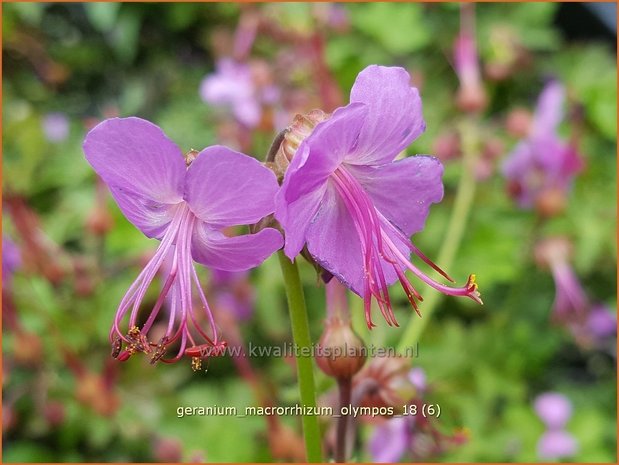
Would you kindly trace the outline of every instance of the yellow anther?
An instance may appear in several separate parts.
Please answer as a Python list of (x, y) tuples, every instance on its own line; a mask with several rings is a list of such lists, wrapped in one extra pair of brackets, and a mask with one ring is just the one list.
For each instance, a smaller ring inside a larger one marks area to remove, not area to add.
[(191, 366), (191, 367), (194, 372), (200, 370), (202, 366), (202, 362), (201, 358), (197, 357), (192, 357)]
[(132, 326), (134, 327), (131, 327), (128, 333), (128, 336), (134, 339), (138, 337), (141, 333), (139, 328), (136, 326)]

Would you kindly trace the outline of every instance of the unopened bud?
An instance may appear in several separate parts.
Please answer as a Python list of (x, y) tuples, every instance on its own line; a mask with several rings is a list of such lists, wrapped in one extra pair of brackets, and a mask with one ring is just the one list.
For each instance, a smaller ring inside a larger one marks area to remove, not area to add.
[(113, 219), (111, 215), (105, 207), (97, 206), (93, 208), (93, 209), (86, 219), (86, 228), (93, 234), (99, 236), (105, 235), (113, 226)]
[(513, 69), (510, 63), (505, 63), (497, 61), (491, 61), (486, 63), (484, 67), (485, 75), (489, 80), (494, 81), (502, 81), (510, 77), (513, 73)]
[(14, 338), (14, 356), (15, 362), (21, 365), (33, 366), (40, 363), (43, 349), (41, 339), (36, 334), (19, 330), (21, 331), (16, 332)]
[(476, 84), (474, 85), (466, 85), (459, 88), (456, 97), (456, 105), (459, 110), (468, 113), (474, 113), (483, 111), (487, 104), (487, 98), (485, 90), (481, 84)]
[(363, 367), (366, 359), (366, 355), (365, 345), (361, 338), (355, 333), (351, 326), (349, 321), (345, 321), (336, 316), (327, 319), (324, 331), (319, 342), (320, 351), (316, 357), (316, 361), (320, 369), (329, 376), (339, 379), (349, 379)]
[(154, 441), (153, 454), (155, 459), (160, 462), (167, 463), (179, 463), (182, 459), (182, 445), (179, 440), (172, 438), (158, 438)]
[(443, 162), (456, 158), (460, 153), (460, 139), (457, 133), (452, 131), (439, 135), (434, 142), (432, 152), (437, 158)]
[(88, 297), (93, 293), (95, 286), (92, 274), (91, 266), (87, 262), (86, 260), (81, 257), (75, 258), (73, 263), (74, 267), (74, 287), (76, 295), (83, 297)]
[(292, 429), (287, 425), (278, 423), (274, 423), (269, 427), (268, 436), (268, 443), (271, 454), (274, 459), (281, 460), (288, 462), (305, 462), (305, 451), (303, 439)]
[(505, 126), (508, 133), (512, 136), (518, 138), (524, 138), (529, 134), (532, 122), (532, 115), (529, 110), (522, 108), (514, 108), (507, 116)]
[(112, 416), (118, 408), (120, 403), (118, 396), (110, 389), (106, 386), (102, 377), (93, 373), (86, 373), (78, 378), (75, 397), (79, 402), (92, 408), (94, 411), (103, 416)]
[(190, 149), (184, 156), (186, 166), (190, 166), (192, 162), (196, 159), (200, 152), (194, 149)]
[(538, 266), (545, 268), (550, 267), (554, 264), (568, 261), (572, 255), (573, 249), (571, 242), (566, 237), (560, 236), (555, 236), (544, 239), (538, 242), (535, 247), (534, 255)]
[(15, 409), (11, 404), (7, 403), (3, 403), (2, 408), (2, 428), (3, 434), (7, 432), (14, 427), (17, 423), (18, 418)]
[(57, 401), (49, 401), (44, 407), (44, 416), (50, 426), (55, 427), (59, 426), (64, 422), (65, 418), (65, 409), (63, 404)]
[(556, 188), (550, 188), (543, 191), (537, 196), (535, 205), (537, 211), (541, 216), (546, 218), (556, 216), (564, 212), (567, 204), (566, 194), (563, 190)]
[(483, 148), (483, 156), (489, 160), (493, 160), (504, 154), (505, 148), (502, 140), (496, 137), (488, 137), (485, 141)]

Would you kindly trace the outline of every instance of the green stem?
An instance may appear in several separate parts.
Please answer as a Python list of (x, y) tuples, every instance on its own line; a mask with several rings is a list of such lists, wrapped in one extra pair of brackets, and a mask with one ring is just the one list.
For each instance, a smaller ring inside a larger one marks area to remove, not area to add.
[[(444, 241), (436, 261), (443, 269), (450, 270), (461, 243), (474, 199), (476, 183), (474, 172), (478, 155), (478, 142), (477, 128), (474, 121), (466, 120), (460, 126), (460, 131), (462, 151), (462, 172), (457, 189), (452, 212)], [(427, 294), (420, 308), (423, 315), (422, 319), (412, 318), (403, 335), (398, 346), (398, 352), (403, 353), (407, 347), (415, 346), (419, 341), (427, 325), (443, 294), (435, 291)]]
[[(291, 322), (293, 339), (296, 347), (296, 362), (301, 404), (305, 407), (316, 408), (313, 367), (311, 352), (311, 341), (304, 295), (298, 269), (296, 263), (289, 260), (281, 250), (278, 254), (284, 280)], [(322, 454), (320, 432), (317, 416), (313, 415), (302, 416), (303, 431), (306, 449), (307, 461), (313, 463), (322, 462)]]

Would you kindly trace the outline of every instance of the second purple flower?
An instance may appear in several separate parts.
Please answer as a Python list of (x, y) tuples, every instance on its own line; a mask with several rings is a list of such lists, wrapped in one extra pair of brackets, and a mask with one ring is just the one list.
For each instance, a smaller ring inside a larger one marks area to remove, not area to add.
[(375, 66), (367, 68), (359, 74), (351, 91), (350, 104), (336, 110), (330, 118), (318, 124), (299, 146), (286, 172), (282, 187), (277, 196), (275, 215), (286, 233), (285, 254), (292, 259), (307, 245), (308, 251), (318, 263), (364, 299), (367, 324), (372, 328), (371, 301), (376, 300), (387, 323), (396, 326), (387, 286), (399, 280), (412, 306), (417, 310), (417, 301), (423, 300), (404, 273), (409, 270), (425, 283), (446, 294), (469, 297), (481, 303), (473, 274), (463, 287), (452, 287), (436, 282), (410, 261), (411, 252), (448, 280), (454, 281), (410, 242), (409, 236), (422, 230), (431, 204), (439, 202), (443, 195), (442, 175), (443, 167), (437, 158), (426, 156), (416, 156), (394, 161), (397, 155), (425, 130), (418, 90), (410, 85), (410, 76), (403, 68)]

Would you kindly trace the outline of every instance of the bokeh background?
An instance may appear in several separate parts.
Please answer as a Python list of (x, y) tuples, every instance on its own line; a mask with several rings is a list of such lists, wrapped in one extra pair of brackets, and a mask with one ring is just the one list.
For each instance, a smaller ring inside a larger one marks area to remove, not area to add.
[[(329, 111), (345, 103), (356, 74), (369, 64), (405, 66), (422, 94), (427, 130), (407, 152), (436, 154), (445, 162), (445, 200), (433, 207), (425, 230), (414, 241), (432, 259), (439, 253), (453, 204), (454, 191), (463, 172), (458, 127), (468, 117), (479, 131), (475, 200), (463, 238), (449, 273), (460, 281), (475, 271), (485, 306), (444, 297), (425, 330), (411, 365), (425, 372), (424, 400), (441, 406), (442, 416), (431, 424), (439, 448), (409, 438), (400, 460), (447, 461), (543, 461), (538, 445), (547, 428), (533, 406), (540, 393), (557, 392), (566, 398), (572, 411), (562, 428), (571, 442), (558, 458), (583, 462), (616, 461), (616, 338), (612, 330), (583, 341), (577, 334), (585, 323), (552, 317), (557, 288), (551, 272), (534, 259), (535, 244), (545, 237), (560, 236), (570, 241), (573, 252), (564, 258), (587, 295), (587, 312), (602, 305), (612, 321), (616, 306), (616, 67), (613, 24), (600, 22), (582, 5), (536, 4), (481, 4), (474, 10), (481, 77), (488, 103), (473, 117), (455, 104), (459, 83), (452, 52), (461, 26), (458, 4), (116, 4), (20, 4), (3, 4), (3, 399), (3, 458), (4, 462), (64, 461), (270, 461), (299, 459), (299, 417), (176, 417), (178, 406), (255, 406), (264, 396), (277, 406), (298, 402), (293, 362), (285, 358), (251, 358), (249, 369), (228, 356), (211, 360), (207, 372), (193, 373), (188, 363), (152, 367), (140, 356), (123, 364), (111, 359), (107, 333), (120, 298), (156, 247), (125, 219), (82, 155), (81, 144), (88, 129), (106, 117), (137, 115), (155, 122), (186, 151), (222, 142), (262, 160), (276, 132), (289, 124), (295, 113), (320, 108)], [(565, 198), (565, 209), (553, 214), (518, 207), (501, 172), (502, 163), (526, 133), (537, 98), (548, 79), (558, 79), (566, 88), (565, 116), (558, 135), (580, 153), (585, 164)], [(249, 344), (281, 344), (291, 340), (282, 281), (275, 256), (247, 276), (223, 277), (203, 272), (203, 282), (220, 314), (235, 313), (226, 330)], [(413, 315), (402, 291), (393, 289), (400, 329), (380, 325), (369, 334), (364, 327), (360, 298), (351, 299), (355, 325), (368, 344), (395, 346)], [(314, 342), (324, 329), (324, 293), (310, 264), (301, 263)], [(362, 420), (353, 455), (356, 460), (371, 461), (377, 456), (370, 446), (378, 422)], [(240, 86), (209, 97), (202, 81), (209, 76)], [(318, 394), (327, 399), (335, 383), (317, 371)], [(226, 75), (220, 63), (228, 58), (246, 66), (240, 75)], [(250, 121), (234, 109), (243, 104), (252, 105)], [(428, 436), (412, 428), (411, 438)]]

